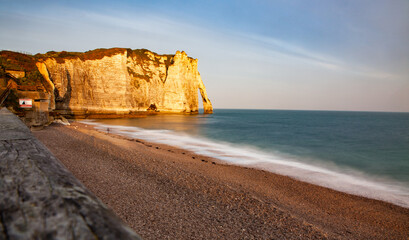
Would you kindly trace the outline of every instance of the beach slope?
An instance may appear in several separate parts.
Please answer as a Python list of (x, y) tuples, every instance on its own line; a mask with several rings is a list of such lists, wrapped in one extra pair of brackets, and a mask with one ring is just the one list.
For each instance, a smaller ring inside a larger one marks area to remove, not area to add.
[(409, 235), (409, 209), (383, 202), (347, 194), (295, 180), (288, 177), (254, 169), (225, 165), (218, 161), (183, 150), (164, 145), (129, 139), (96, 131), (90, 126), (75, 122), (70, 127), (54, 124), (40, 131), (34, 132), (35, 136), (47, 146), (51, 151), (80, 181), (114, 211), (121, 218), (145, 239), (331, 239), (407, 239)]

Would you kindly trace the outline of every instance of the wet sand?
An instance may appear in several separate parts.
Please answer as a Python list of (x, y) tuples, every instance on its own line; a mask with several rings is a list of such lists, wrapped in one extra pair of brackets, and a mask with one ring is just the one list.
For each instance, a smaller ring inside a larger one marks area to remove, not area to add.
[(81, 182), (107, 205), (125, 222), (145, 239), (331, 239), (409, 239), (409, 209), (376, 200), (355, 196), (295, 180), (291, 178), (255, 169), (226, 165), (220, 161), (168, 146), (130, 139), (97, 131), (90, 126), (75, 122), (70, 126), (53, 124), (42, 130), (34, 132), (35, 136), (47, 146), (50, 150)]

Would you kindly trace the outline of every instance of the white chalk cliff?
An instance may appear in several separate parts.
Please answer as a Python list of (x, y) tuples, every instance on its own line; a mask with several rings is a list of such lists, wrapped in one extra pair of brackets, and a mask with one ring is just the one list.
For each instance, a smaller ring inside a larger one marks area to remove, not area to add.
[(175, 112), (180, 113), (198, 113), (199, 102), (198, 89), (201, 93), (205, 113), (212, 113), (213, 109), (197, 67), (197, 59), (189, 58), (186, 53), (177, 51), (175, 55), (161, 55), (145, 50), (118, 49), (100, 49), (74, 55), (55, 53), (57, 55), (45, 54), (37, 63), (38, 69), (46, 81), (47, 87), (53, 94), (52, 98), (55, 102), (55, 109), (65, 114), (81, 115), (86, 114), (126, 114), (143, 111)]

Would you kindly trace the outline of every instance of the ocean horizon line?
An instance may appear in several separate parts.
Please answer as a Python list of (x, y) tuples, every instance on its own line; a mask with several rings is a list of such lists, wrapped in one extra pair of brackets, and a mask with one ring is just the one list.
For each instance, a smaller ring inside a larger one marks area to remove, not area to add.
[[(409, 111), (391, 111), (371, 110), (341, 110), (321, 109), (287, 109), (259, 108), (227, 108), (223, 107), (219, 108), (217, 107), (212, 108), (215, 110), (248, 110), (252, 111), (253, 110), (259, 110), (278, 111), (296, 111), (315, 112), (352, 112), (375, 113), (409, 113)], [(199, 111), (204, 109), (203, 108), (199, 108)]]

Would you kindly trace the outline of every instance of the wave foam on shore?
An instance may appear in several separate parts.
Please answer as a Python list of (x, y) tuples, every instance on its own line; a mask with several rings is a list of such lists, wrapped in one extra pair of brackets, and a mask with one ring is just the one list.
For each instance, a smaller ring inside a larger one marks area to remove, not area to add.
[(135, 127), (100, 124), (92, 121), (87, 120), (80, 122), (91, 125), (101, 131), (119, 135), (130, 138), (139, 139), (155, 143), (168, 145), (217, 159), (228, 164), (249, 167), (291, 177), (306, 182), (344, 192), (356, 195), (389, 202), (409, 209), (409, 187), (399, 183), (386, 179), (373, 177), (357, 171), (349, 169), (343, 169), (339, 167), (326, 165), (324, 167), (303, 162), (290, 156), (274, 153), (266, 152), (247, 146), (234, 145), (226, 142), (218, 142), (211, 140), (187, 135), (168, 130), (151, 130)]

